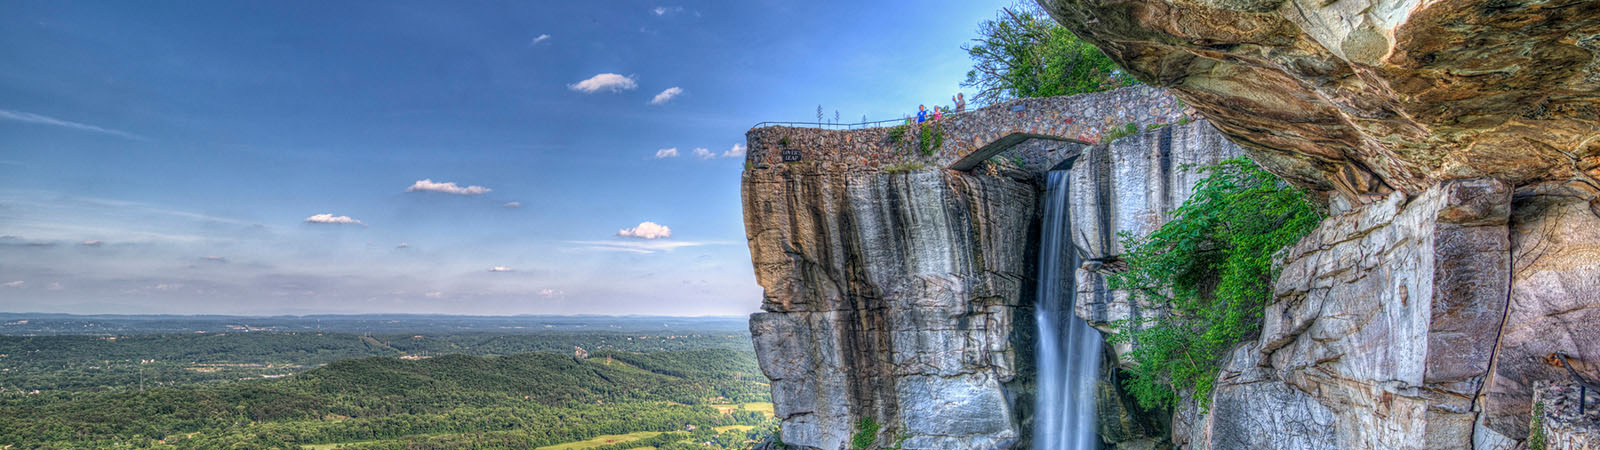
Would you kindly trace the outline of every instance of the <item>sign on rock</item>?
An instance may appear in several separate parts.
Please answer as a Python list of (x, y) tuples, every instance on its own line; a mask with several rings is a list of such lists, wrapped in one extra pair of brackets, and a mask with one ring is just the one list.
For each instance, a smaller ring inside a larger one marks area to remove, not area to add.
[(796, 149), (785, 149), (781, 151), (782, 162), (797, 162), (801, 161), (802, 157), (801, 151)]

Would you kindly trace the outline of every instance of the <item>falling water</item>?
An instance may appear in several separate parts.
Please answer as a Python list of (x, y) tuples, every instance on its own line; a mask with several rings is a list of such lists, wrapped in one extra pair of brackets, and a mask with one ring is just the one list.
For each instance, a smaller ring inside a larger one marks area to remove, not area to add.
[(1075, 280), (1072, 274), (1077, 265), (1077, 255), (1071, 243), (1071, 224), (1067, 202), (1069, 195), (1068, 171), (1048, 172), (1048, 190), (1044, 210), (1037, 294), (1036, 320), (1038, 326), (1036, 418), (1034, 424), (1034, 450), (1093, 450), (1098, 448), (1095, 402), (1096, 385), (1103, 343), (1099, 332), (1074, 315)]

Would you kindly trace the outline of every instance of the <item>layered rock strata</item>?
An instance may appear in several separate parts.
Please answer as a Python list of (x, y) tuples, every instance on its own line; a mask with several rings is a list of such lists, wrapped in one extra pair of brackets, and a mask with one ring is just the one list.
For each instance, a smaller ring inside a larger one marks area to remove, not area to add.
[(1600, 0), (1505, 1), (1501, 0), (1446, 0), (1426, 2), (1399, 0), (1039, 0), (1051, 15), (1145, 82), (1166, 87), (1252, 153), (1252, 158), (1295, 182), (1322, 192), (1338, 191), (1353, 199), (1397, 189), (1416, 195), (1445, 179), (1495, 177), (1517, 187), (1547, 181), (1577, 180), (1600, 189), (1600, 49)]
[(1011, 384), (1026, 376), (1032, 355), (1024, 333), (1031, 332), (1032, 256), (1036, 217), (1036, 189), (1028, 173), (1009, 178), (936, 170), (890, 173), (835, 164), (796, 164), (746, 170), (743, 181), (746, 226), (758, 283), (765, 288), (763, 311), (751, 318), (751, 329), (762, 370), (770, 378), (784, 443), (803, 448), (840, 449), (866, 417), (883, 426), (877, 442), (884, 447), (904, 439), (905, 449), (1008, 449), (1022, 439), (1020, 410), (1032, 404)]

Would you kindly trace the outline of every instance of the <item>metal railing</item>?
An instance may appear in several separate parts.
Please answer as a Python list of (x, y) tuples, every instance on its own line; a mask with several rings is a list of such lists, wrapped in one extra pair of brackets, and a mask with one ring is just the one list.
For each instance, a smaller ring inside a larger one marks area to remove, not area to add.
[(758, 123), (751, 127), (752, 129), (770, 126), (796, 126), (827, 129), (855, 129), (872, 128), (890, 123), (903, 123), (907, 120), (903, 118), (897, 119), (852, 123), (845, 124), (826, 122), (798, 122), (776, 121), (765, 121)]
[[(798, 126), (827, 129), (856, 129), (873, 128), (889, 124), (902, 124), (908, 121), (915, 122), (915, 116), (910, 116), (905, 118), (851, 123), (845, 124), (829, 122), (804, 122), (782, 121), (765, 121), (755, 124), (751, 129), (759, 128), (767, 126)], [(943, 114), (943, 118), (949, 118), (957, 115), (971, 113), (983, 108), (971, 108), (958, 112), (950, 112)], [(927, 121), (932, 121), (931, 110)]]

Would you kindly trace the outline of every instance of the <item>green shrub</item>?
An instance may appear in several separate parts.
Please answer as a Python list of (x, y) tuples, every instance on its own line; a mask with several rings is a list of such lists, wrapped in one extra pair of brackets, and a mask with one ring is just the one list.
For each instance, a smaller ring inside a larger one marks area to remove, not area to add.
[(1529, 450), (1547, 450), (1547, 438), (1543, 430), (1544, 410), (1544, 406), (1543, 402), (1535, 402), (1532, 411), (1530, 422), (1529, 436), (1527, 441)]
[(1209, 174), (1195, 185), (1195, 193), (1172, 214), (1172, 219), (1144, 239), (1123, 235), (1129, 270), (1108, 276), (1109, 288), (1128, 290), (1137, 298), (1155, 303), (1169, 312), (1154, 319), (1118, 322), (1114, 341), (1134, 343), (1129, 358), (1136, 364), (1125, 384), (1144, 408), (1171, 406), (1181, 393), (1190, 393), (1205, 408), (1223, 356), (1230, 348), (1258, 331), (1262, 308), (1270, 299), (1274, 273), (1272, 258), (1279, 250), (1298, 241), (1316, 226), (1322, 217), (1302, 192), (1241, 156), (1198, 170)]
[(931, 156), (942, 146), (943, 138), (942, 126), (935, 122), (924, 124), (920, 129), (918, 144), (919, 152), (924, 156)]
[(852, 450), (871, 450), (871, 446), (874, 441), (879, 430), (879, 425), (870, 417), (863, 417), (859, 423), (857, 432), (851, 437), (851, 446)]
[(1114, 127), (1109, 130), (1102, 136), (1101, 143), (1109, 143), (1117, 139), (1137, 134), (1141, 131), (1136, 123), (1127, 123), (1122, 126)]
[(889, 128), (888, 137), (890, 143), (899, 143), (903, 141), (907, 127), (906, 125), (900, 125)]

